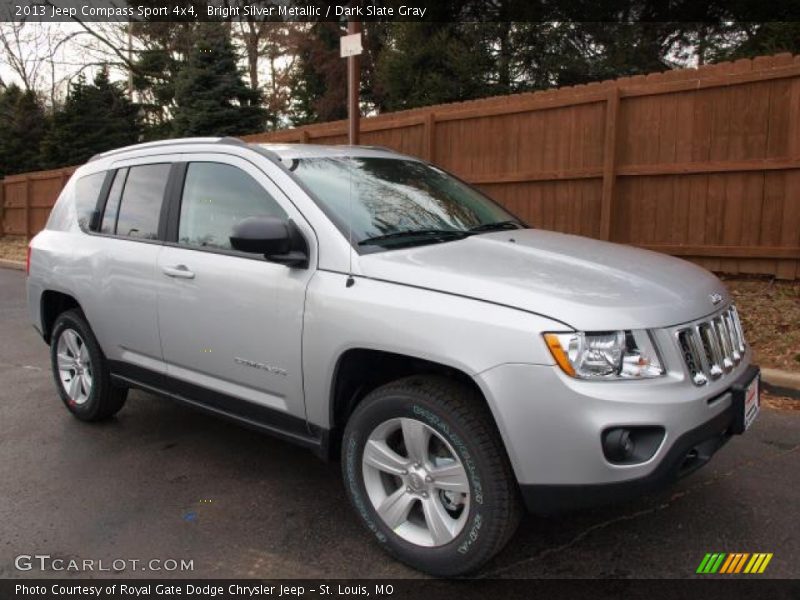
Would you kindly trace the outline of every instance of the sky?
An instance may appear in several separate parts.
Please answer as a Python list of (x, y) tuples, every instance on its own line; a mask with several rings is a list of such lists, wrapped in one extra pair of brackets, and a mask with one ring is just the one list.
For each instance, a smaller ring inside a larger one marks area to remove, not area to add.
[[(51, 82), (55, 81), (57, 86), (55, 96), (57, 102), (63, 100), (70, 81), (82, 71), (88, 80), (92, 79), (102, 63), (110, 61), (120, 62), (107, 47), (89, 34), (81, 24), (73, 22), (33, 22), (25, 24), (20, 33), (20, 45), (14, 48), (16, 54), (32, 65), (36, 63), (36, 55), (48, 56), (48, 38), (55, 40), (67, 39), (58, 48), (53, 61), (45, 60), (39, 68), (36, 89), (41, 92), (46, 103), (51, 104), (53, 97)], [(117, 42), (116, 47), (124, 50), (127, 45), (127, 37), (122, 28), (126, 23), (105, 23), (91, 22), (86, 25), (98, 32), (113, 35)], [(0, 44), (0, 78), (7, 84), (14, 82), (21, 85), (21, 80), (11, 67), (8, 52)], [(270, 81), (269, 65), (267, 59), (260, 61), (259, 78), (262, 85)], [(112, 67), (109, 72), (112, 81), (127, 81), (128, 70)], [(0, 33), (13, 40), (11, 23), (0, 22)], [(240, 65), (244, 69), (246, 64), (243, 56)], [(283, 60), (278, 59), (277, 66), (284, 66)]]
[[(47, 92), (48, 98), (52, 81), (55, 80), (63, 93), (68, 80), (76, 76), (79, 71), (83, 70), (88, 78), (92, 78), (98, 67), (89, 63), (98, 62), (99, 54), (86, 49), (89, 44), (98, 46), (80, 24), (69, 22), (56, 22), (50, 23), (33, 22), (24, 24), (19, 34), (19, 42), (14, 38), (11, 23), (0, 23), (2, 32), (12, 45), (13, 53), (20, 57), (33, 68), (38, 55), (43, 57), (49, 54), (49, 38), (55, 46), (59, 40), (73, 36), (58, 47), (54, 54), (54, 60), (44, 60), (37, 71), (36, 89)], [(10, 66), (11, 60), (7, 49), (3, 46), (0, 50), (0, 76), (6, 84), (15, 83), (22, 85), (22, 80)], [(112, 74), (112, 79), (123, 80), (128, 76), (124, 73), (118, 71)]]

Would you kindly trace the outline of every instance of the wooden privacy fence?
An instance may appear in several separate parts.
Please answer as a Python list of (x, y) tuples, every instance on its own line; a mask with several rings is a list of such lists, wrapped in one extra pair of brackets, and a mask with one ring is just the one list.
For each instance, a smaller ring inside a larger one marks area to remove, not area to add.
[[(637, 245), (689, 258), (712, 270), (733, 273), (759, 273), (800, 279), (800, 57), (784, 54), (546, 91), (421, 108), (363, 119), (361, 141), (365, 144), (385, 146), (435, 162), (481, 188), (533, 226)], [(10, 177), (5, 180), (7, 233), (35, 232), (64, 177), (61, 171)], [(340, 121), (244, 137), (249, 141), (338, 144), (347, 142), (347, 122)], [(19, 215), (27, 209), (27, 220)]]
[(61, 190), (77, 167), (67, 167), (67, 168), (14, 175), (5, 178), (0, 184), (0, 234), (31, 237), (44, 227), (51, 209)]

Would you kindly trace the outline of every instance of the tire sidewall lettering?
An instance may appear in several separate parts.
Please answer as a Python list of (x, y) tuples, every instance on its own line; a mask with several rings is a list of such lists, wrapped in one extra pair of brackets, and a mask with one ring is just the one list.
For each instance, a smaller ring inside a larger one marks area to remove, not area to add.
[(412, 407), (412, 412), (414, 416), (423, 418), (431, 426), (445, 436), (458, 452), (464, 464), (469, 475), (472, 486), (472, 496), (471, 500), (480, 505), (483, 505), (483, 490), (480, 478), (477, 472), (477, 467), (470, 452), (458, 434), (453, 431), (448, 424), (440, 419), (436, 414), (425, 408), (415, 404)]
[(472, 488), (472, 501), (477, 505), (471, 523), (466, 531), (466, 537), (459, 545), (457, 549), (460, 554), (466, 554), (478, 539), (483, 522), (483, 518), (480, 508), (484, 502), (482, 485), (475, 462), (468, 448), (459, 435), (444, 421), (437, 415), (428, 409), (417, 404), (413, 404), (411, 408), (413, 416), (422, 419), (439, 432), (450, 442), (459, 454), (469, 476)]
[(361, 492), (361, 487), (358, 475), (361, 471), (360, 466), (360, 456), (358, 440), (360, 436), (358, 431), (354, 431), (347, 441), (346, 457), (347, 467), (347, 484), (350, 490), (352, 499), (356, 509), (368, 528), (382, 544), (388, 540), (386, 536), (377, 525), (372, 518)]

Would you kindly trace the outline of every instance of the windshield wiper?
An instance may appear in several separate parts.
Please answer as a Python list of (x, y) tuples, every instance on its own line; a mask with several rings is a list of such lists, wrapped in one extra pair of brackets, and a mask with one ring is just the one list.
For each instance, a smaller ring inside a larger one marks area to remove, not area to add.
[[(372, 244), (379, 245), (384, 241), (388, 242), (419, 241), (425, 243), (433, 241), (445, 241), (467, 237), (471, 233), (468, 231), (458, 230), (422, 229), (420, 230), (410, 230), (394, 232), (368, 238), (358, 242), (358, 245), (368, 245)], [(418, 241), (413, 238), (420, 238)]]
[(517, 229), (521, 229), (521, 225), (516, 221), (511, 220), (502, 221), (482, 224), (469, 229), (470, 232), (482, 232)]

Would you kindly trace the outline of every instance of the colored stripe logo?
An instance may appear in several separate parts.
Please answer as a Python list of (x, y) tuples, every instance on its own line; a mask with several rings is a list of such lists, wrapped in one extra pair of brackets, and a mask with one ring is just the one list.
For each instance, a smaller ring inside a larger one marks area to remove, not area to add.
[(765, 572), (767, 566), (773, 557), (773, 553), (707, 553), (696, 570), (697, 574), (760, 574)]

